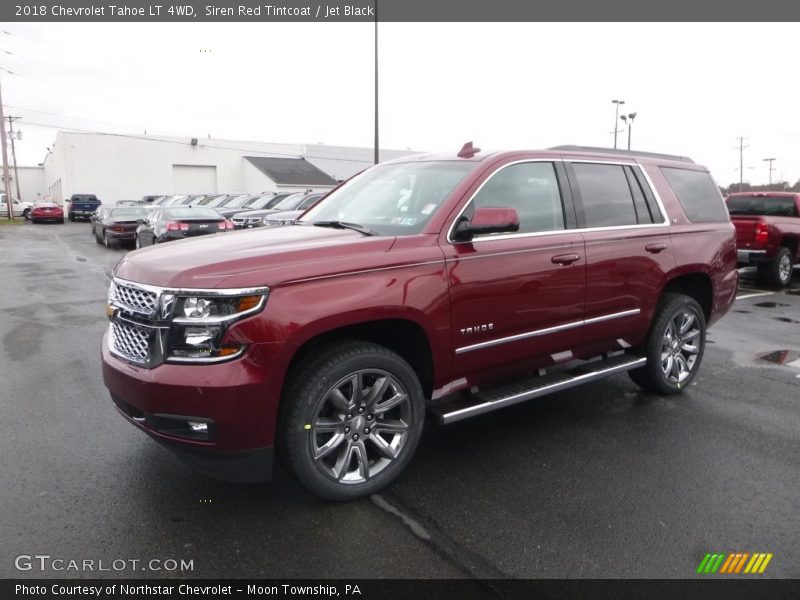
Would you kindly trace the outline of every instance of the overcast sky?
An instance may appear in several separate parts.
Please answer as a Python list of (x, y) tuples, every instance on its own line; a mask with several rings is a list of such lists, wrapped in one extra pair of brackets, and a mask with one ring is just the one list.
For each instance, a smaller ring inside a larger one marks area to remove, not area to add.
[[(568, 143), (611, 147), (613, 143), (614, 99), (624, 99), (623, 113), (637, 112), (632, 132), (632, 148), (688, 155), (709, 167), (720, 185), (739, 180), (738, 136), (745, 136), (744, 179), (758, 185), (768, 180), (767, 157), (776, 157), (773, 179), (793, 182), (800, 178), (800, 124), (798, 104), (796, 24), (549, 24), (455, 24), (383, 23), (379, 25), (381, 147), (454, 152), (468, 139), (484, 149), (540, 148)], [(38, 165), (60, 128), (135, 134), (161, 134), (275, 142), (318, 143), (371, 147), (373, 138), (373, 25), (357, 23), (259, 24), (55, 24), (4, 24), (0, 39), (0, 76), (6, 113), (24, 117), (15, 124), (24, 134), (17, 146), (19, 164)], [(627, 144), (627, 131), (620, 131), (619, 146)]]

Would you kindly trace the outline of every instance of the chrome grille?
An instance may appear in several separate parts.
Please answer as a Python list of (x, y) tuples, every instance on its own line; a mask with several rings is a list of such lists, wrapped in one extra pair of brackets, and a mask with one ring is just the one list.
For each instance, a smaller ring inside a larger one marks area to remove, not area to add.
[(115, 319), (111, 323), (111, 347), (114, 352), (124, 358), (130, 361), (142, 364), (146, 364), (150, 362), (150, 343), (153, 330), (133, 324), (128, 322)]
[(155, 315), (157, 302), (157, 295), (153, 292), (140, 288), (120, 283), (116, 283), (114, 291), (113, 303), (127, 311), (153, 316)]

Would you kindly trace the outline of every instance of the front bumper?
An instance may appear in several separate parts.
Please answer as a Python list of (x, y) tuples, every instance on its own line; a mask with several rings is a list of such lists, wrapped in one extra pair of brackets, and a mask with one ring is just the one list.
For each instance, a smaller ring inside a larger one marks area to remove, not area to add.
[(737, 266), (741, 267), (744, 266), (756, 266), (765, 262), (767, 253), (766, 250), (749, 250), (737, 249)]
[[(121, 360), (109, 352), (106, 332), (102, 347), (103, 378), (118, 411), (131, 423), (164, 445), (205, 474), (230, 481), (262, 481), (270, 478), (281, 381), (270, 362), (274, 344), (253, 344), (242, 358), (225, 363), (202, 365), (163, 364), (151, 369), (142, 368)], [(192, 435), (188, 421), (209, 423), (207, 437)]]

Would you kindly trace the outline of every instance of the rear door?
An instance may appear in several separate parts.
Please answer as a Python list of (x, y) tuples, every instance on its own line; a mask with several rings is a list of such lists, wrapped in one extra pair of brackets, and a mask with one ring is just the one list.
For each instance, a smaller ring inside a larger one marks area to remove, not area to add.
[(550, 160), (525, 160), (502, 165), (478, 181), (473, 195), (454, 222), (462, 215), (470, 217), (476, 207), (503, 207), (516, 209), (520, 219), (519, 232), (476, 236), (469, 242), (452, 241), (452, 230), (444, 247), (450, 287), (455, 377), (466, 377), (520, 361), (532, 367), (542, 367), (571, 358), (573, 350), (579, 346), (581, 337), (580, 327), (585, 299), (585, 259), (583, 242), (575, 227), (575, 218), (562, 162)]
[(611, 162), (583, 161), (575, 159), (565, 162), (573, 194), (579, 227), (585, 241), (586, 261), (586, 297), (584, 337), (586, 355), (609, 350), (626, 348), (639, 342), (646, 331), (668, 271), (674, 268), (675, 261), (665, 213), (644, 172), (633, 162)]

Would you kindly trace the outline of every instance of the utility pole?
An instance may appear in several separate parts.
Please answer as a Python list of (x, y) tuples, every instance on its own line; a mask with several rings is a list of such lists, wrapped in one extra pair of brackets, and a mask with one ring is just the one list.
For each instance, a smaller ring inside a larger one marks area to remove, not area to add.
[(5, 118), (9, 121), (10, 127), (10, 134), (12, 154), (12, 159), (13, 163), (15, 184), (17, 193), (17, 200), (20, 201), (22, 200), (20, 189), (20, 187), (15, 149), (15, 135), (13, 127), (13, 122), (22, 118), (20, 117), (10, 115)]
[(0, 127), (0, 145), (2, 149), (3, 179), (4, 188), (6, 195), (6, 200), (9, 220), (13, 220), (13, 205), (11, 197), (11, 193), (9, 177), (9, 171), (5, 125), (5, 118), (3, 113), (3, 109), (1, 85), (0, 86), (0, 123), (3, 127)]
[(769, 175), (768, 182), (771, 187), (772, 181), (772, 174), (774, 169), (773, 164), (773, 162), (777, 159), (773, 157), (774, 158), (764, 158), (763, 161), (769, 163)]
[(749, 147), (749, 145), (743, 145), (744, 137), (741, 136), (737, 138), (739, 141), (739, 146), (740, 164), (739, 168), (740, 176), (739, 187), (738, 191), (741, 192), (743, 191), (743, 150)]

